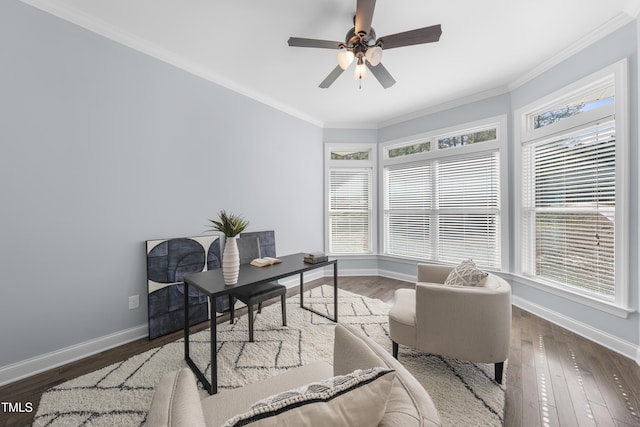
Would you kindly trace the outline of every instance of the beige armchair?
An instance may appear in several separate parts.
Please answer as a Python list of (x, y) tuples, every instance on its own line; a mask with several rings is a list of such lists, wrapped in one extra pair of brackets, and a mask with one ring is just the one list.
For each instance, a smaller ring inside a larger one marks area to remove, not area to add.
[(390, 335), (393, 342), (393, 354), (397, 359), (399, 343), (429, 353), (480, 363), (495, 363), (495, 380), (501, 384), (504, 362), (509, 356), (511, 325), (511, 287), (505, 280), (493, 274), (488, 275), (483, 286), (448, 286), (443, 284), (453, 267), (424, 264), (418, 264), (418, 280), (415, 289), (396, 289), (394, 304), (389, 312)]

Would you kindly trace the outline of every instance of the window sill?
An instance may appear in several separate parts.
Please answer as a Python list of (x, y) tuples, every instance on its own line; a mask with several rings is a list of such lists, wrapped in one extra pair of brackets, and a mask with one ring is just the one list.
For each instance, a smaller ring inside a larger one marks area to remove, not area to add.
[(378, 257), (379, 256), (374, 253), (366, 254), (337, 254), (327, 253), (326, 255), (331, 258), (356, 260), (361, 259), (365, 260), (372, 259), (377, 259)]
[(421, 259), (396, 256), (384, 254), (379, 254), (378, 257), (379, 260), (388, 261), (404, 264), (408, 264), (415, 265), (421, 262), (428, 262), (428, 261)]
[(559, 287), (556, 287), (549, 284), (534, 280), (529, 277), (513, 273), (502, 272), (498, 274), (505, 279), (514, 281), (543, 291), (566, 299), (604, 312), (625, 319), (632, 313), (636, 311), (632, 308), (616, 304), (612, 302), (607, 302), (585, 295), (578, 294)]

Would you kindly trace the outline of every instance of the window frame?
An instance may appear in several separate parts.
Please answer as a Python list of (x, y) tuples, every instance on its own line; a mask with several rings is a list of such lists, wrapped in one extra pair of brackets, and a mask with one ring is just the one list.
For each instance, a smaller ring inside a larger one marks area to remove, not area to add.
[[(527, 284), (585, 305), (602, 310), (621, 317), (626, 317), (629, 310), (629, 296), (630, 290), (628, 276), (629, 244), (629, 151), (629, 135), (628, 60), (623, 59), (526, 105), (514, 111), (514, 162), (515, 168), (513, 189), (515, 213), (514, 217), (515, 241), (514, 255), (515, 275), (523, 280)], [(615, 297), (611, 299), (572, 287), (560, 285), (536, 276), (526, 274), (524, 266), (530, 261), (524, 259), (526, 251), (524, 247), (526, 240), (524, 234), (525, 209), (523, 197), (524, 150), (523, 145), (561, 136), (574, 130), (606, 120), (607, 116), (615, 118), (616, 134), (616, 185), (614, 266), (615, 286)], [(531, 117), (558, 103), (574, 98), (581, 93), (587, 93), (608, 79), (612, 79), (615, 89), (615, 102), (539, 128), (533, 129)]]
[[(348, 143), (333, 142), (331, 143), (325, 143), (324, 158), (324, 210), (325, 214), (324, 225), (324, 243), (326, 254), (341, 257), (369, 257), (377, 254), (377, 162), (377, 155), (378, 153), (377, 144), (371, 143)], [(331, 214), (330, 210), (331, 206), (331, 170), (341, 170), (345, 171), (354, 170), (367, 170), (370, 172), (369, 193), (369, 239), (368, 243), (369, 249), (367, 252), (350, 254), (346, 253), (331, 253)], [(369, 151), (369, 160), (347, 160), (331, 159), (331, 153), (334, 151), (352, 151), (356, 152)]]
[[(507, 114), (465, 123), (403, 138), (388, 141), (380, 144), (378, 175), (379, 185), (379, 198), (382, 202), (379, 206), (378, 218), (384, 218), (379, 224), (378, 234), (380, 243), (379, 252), (381, 257), (396, 260), (409, 260), (415, 262), (417, 258), (411, 258), (386, 253), (386, 226), (384, 184), (385, 168), (391, 166), (418, 163), (448, 158), (464, 158), (479, 153), (497, 151), (499, 164), (499, 194), (500, 200), (499, 215), (500, 251), (498, 268), (491, 269), (498, 271), (508, 271), (509, 260), (508, 256), (509, 240), (508, 189), (507, 175), (508, 161), (508, 127)], [(438, 139), (463, 133), (471, 133), (487, 129), (496, 127), (496, 139), (455, 147), (439, 148)], [(388, 157), (388, 150), (417, 144), (428, 141), (432, 144), (430, 151), (395, 157)], [(422, 261), (439, 262), (443, 261), (421, 259)], [(432, 247), (437, 243), (431, 242)]]

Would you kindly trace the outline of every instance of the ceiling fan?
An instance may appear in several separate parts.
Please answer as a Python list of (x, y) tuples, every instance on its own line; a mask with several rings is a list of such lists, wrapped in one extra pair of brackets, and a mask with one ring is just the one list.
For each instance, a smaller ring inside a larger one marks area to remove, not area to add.
[(440, 24), (436, 25), (376, 38), (376, 33), (371, 26), (376, 0), (357, 0), (356, 13), (354, 19), (354, 27), (348, 31), (344, 42), (292, 37), (288, 41), (289, 46), (334, 49), (339, 50), (338, 57), (338, 66), (320, 83), (319, 88), (328, 88), (355, 59), (357, 63), (354, 78), (360, 81), (367, 76), (367, 67), (385, 89), (393, 86), (396, 82), (384, 66), (380, 63), (382, 56), (382, 51), (393, 48), (439, 41), (442, 32)]

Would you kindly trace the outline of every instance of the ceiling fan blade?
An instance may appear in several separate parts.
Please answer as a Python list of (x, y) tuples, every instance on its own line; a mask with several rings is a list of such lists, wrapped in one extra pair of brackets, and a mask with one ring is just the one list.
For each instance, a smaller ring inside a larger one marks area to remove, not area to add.
[(383, 50), (399, 47), (435, 42), (439, 41), (442, 32), (440, 24), (432, 26), (418, 29), (390, 35), (382, 37), (379, 37), (377, 41), (382, 43)]
[(338, 49), (342, 42), (304, 38), (290, 37), (288, 41), (288, 45), (294, 47), (306, 47), (317, 48)]
[(366, 34), (370, 34), (376, 0), (357, 0), (357, 5), (355, 21), (355, 31), (357, 35), (362, 32)]
[(395, 79), (391, 76), (387, 69), (380, 63), (376, 66), (373, 66), (369, 61), (365, 61), (368, 68), (373, 74), (383, 87), (385, 89), (386, 89), (392, 86), (396, 83)]
[(322, 88), (326, 88), (330, 87), (333, 82), (341, 75), (344, 70), (338, 65), (334, 70), (332, 70), (330, 74), (320, 83), (319, 87)]

